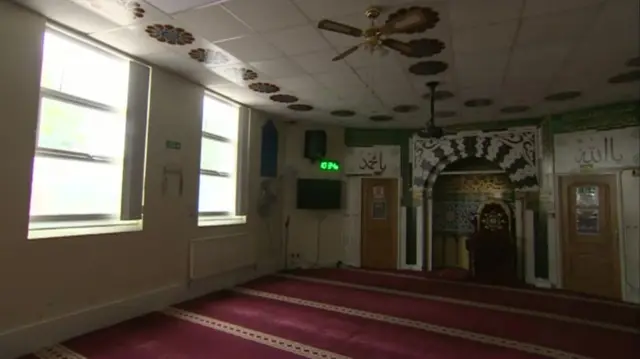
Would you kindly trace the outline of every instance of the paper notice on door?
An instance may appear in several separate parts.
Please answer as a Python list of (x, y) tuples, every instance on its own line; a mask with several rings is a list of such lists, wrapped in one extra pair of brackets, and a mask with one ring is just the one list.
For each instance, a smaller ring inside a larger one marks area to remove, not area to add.
[(372, 219), (377, 220), (386, 220), (387, 218), (387, 205), (386, 201), (382, 200), (374, 200), (372, 203)]
[(384, 199), (385, 196), (384, 191), (384, 187), (382, 186), (374, 186), (373, 189), (373, 198), (376, 199)]

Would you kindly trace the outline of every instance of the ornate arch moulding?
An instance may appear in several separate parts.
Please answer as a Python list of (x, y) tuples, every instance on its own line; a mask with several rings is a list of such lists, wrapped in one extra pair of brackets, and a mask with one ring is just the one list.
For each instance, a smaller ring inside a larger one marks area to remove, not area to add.
[(523, 128), (496, 132), (484, 132), (462, 133), (446, 136), (440, 139), (422, 138), (414, 135), (410, 140), (410, 158), (412, 169), (412, 187), (414, 198), (422, 197), (424, 190), (430, 199), (433, 186), (439, 175), (446, 166), (460, 159), (475, 157), (476, 158), (484, 158), (494, 163), (504, 170), (514, 185), (517, 192), (538, 191), (538, 172), (536, 160), (537, 140), (537, 130), (533, 128)]

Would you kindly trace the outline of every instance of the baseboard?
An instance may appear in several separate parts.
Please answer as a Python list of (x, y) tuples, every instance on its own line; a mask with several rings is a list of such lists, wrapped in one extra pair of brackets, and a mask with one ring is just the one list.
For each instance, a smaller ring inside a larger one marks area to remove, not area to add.
[(400, 269), (404, 270), (421, 271), (422, 271), (422, 267), (418, 265), (414, 265), (404, 264)]
[(535, 286), (539, 288), (546, 288), (548, 289), (553, 288), (552, 283), (548, 280), (546, 279), (536, 278), (533, 284)]
[(8, 359), (15, 358), (58, 343), (80, 335), (106, 327), (155, 311), (163, 309), (171, 305), (187, 300), (193, 299), (212, 292), (237, 285), (276, 271), (269, 264), (260, 269), (257, 265), (239, 269), (211, 277), (188, 283), (175, 283), (127, 298), (84, 309), (61, 316), (30, 324), (4, 332), (0, 334), (0, 347), (2, 351), (0, 359)]

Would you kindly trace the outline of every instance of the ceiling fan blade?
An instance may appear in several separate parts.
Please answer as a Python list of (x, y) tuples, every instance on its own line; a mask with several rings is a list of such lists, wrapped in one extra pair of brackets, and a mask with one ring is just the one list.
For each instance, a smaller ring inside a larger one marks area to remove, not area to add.
[(363, 32), (362, 30), (354, 27), (333, 21), (324, 19), (324, 20), (319, 21), (318, 26), (319, 29), (329, 31), (335, 32), (355, 37), (359, 37), (362, 36)]
[(345, 58), (355, 52), (362, 44), (359, 44), (348, 49), (332, 59), (332, 61), (339, 61)]
[(392, 19), (388, 22), (380, 29), (381, 33), (386, 34), (400, 33), (407, 31), (425, 24), (427, 20), (424, 14), (421, 9), (414, 9)]
[(407, 56), (411, 56), (413, 53), (413, 47), (409, 44), (398, 40), (392, 39), (384, 39), (380, 42), (385, 46), (401, 53)]

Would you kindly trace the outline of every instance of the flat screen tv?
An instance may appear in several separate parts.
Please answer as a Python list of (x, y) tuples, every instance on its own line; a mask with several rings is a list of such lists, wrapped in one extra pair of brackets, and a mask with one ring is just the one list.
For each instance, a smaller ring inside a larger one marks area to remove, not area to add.
[(298, 179), (297, 184), (297, 209), (320, 210), (333, 210), (341, 208), (342, 186), (342, 182), (339, 180), (315, 179)]

